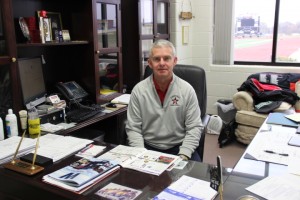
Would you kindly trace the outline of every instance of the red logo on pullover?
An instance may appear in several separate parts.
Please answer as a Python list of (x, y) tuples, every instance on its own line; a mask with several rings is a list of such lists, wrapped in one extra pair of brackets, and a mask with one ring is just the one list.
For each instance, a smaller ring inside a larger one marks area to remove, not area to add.
[(180, 101), (176, 98), (178, 97), (174, 97), (173, 99), (172, 97), (172, 104), (174, 105), (178, 105), (178, 101)]

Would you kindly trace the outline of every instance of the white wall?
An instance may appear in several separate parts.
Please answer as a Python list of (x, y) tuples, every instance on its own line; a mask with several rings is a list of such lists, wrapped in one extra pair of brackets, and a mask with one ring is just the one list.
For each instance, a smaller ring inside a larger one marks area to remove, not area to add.
[[(192, 7), (193, 19), (185, 20), (180, 19), (179, 15), (181, 11), (190, 11), (189, 0), (170, 0), (171, 4), (170, 8), (171, 36), (171, 40), (174, 44), (177, 50), (177, 54), (180, 64), (194, 64), (203, 67), (206, 71), (208, 98), (207, 113), (212, 114), (217, 114), (217, 107), (214, 105), (217, 100), (222, 98), (231, 99), (233, 95), (237, 90), (237, 89), (248, 76), (253, 73), (270, 71), (275, 72), (300, 72), (300, 69), (295, 67), (278, 67), (250, 66), (224, 65), (217, 66), (212, 64), (213, 18), (213, 0), (191, 0)], [(188, 44), (182, 44), (182, 26), (189, 26), (189, 40)]]

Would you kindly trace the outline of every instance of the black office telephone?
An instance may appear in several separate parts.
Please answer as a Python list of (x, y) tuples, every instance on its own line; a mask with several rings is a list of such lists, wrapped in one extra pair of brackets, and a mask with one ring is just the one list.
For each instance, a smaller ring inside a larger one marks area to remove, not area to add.
[(81, 101), (84, 97), (88, 96), (88, 93), (78, 84), (74, 81), (69, 81), (71, 82), (60, 82), (56, 85), (58, 89), (65, 98), (70, 101), (73, 100)]

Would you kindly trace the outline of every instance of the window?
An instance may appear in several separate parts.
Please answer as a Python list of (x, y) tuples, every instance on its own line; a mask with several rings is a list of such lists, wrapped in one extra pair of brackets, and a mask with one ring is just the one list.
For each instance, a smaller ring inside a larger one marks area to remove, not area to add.
[[(224, 0), (215, 0), (215, 16), (214, 21), (215, 25), (214, 36), (214, 64), (229, 64), (284, 65), (300, 65), (300, 12), (297, 10), (300, 5), (300, 0)], [(225, 53), (216, 49), (227, 45)]]

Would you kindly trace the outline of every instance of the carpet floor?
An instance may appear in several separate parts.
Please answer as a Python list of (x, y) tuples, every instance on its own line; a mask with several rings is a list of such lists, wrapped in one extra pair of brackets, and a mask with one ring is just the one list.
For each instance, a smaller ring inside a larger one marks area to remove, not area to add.
[(206, 134), (205, 139), (204, 149), (203, 162), (205, 163), (212, 164), (216, 165), (217, 161), (216, 157), (219, 155), (221, 158), (223, 166), (227, 168), (233, 168), (241, 157), (247, 147), (247, 145), (240, 143), (236, 141), (220, 148), (219, 149), (218, 139), (218, 135)]

